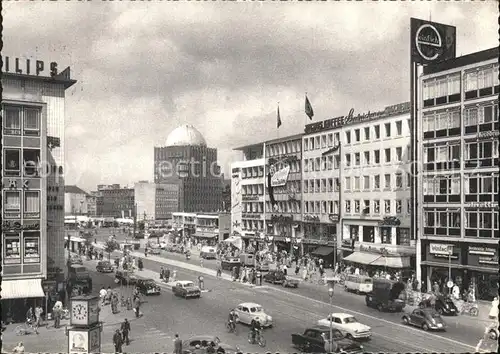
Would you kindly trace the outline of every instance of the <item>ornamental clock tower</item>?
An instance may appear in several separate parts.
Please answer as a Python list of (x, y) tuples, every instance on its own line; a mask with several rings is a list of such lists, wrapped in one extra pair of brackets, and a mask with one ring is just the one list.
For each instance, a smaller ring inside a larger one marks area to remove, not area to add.
[(101, 353), (101, 340), (102, 324), (99, 320), (99, 300), (98, 296), (77, 296), (70, 299), (70, 322), (71, 328), (67, 329), (68, 343), (68, 353), (72, 354), (81, 353)]

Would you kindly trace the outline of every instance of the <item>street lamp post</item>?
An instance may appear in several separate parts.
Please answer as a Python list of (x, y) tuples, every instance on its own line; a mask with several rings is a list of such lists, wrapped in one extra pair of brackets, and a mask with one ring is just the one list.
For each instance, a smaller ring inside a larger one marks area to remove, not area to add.
[[(333, 339), (332, 341), (333, 335), (333, 320), (332, 313), (330, 313), (329, 316), (330, 327), (329, 346), (329, 353), (332, 353), (333, 351)], [(330, 306), (329, 311), (331, 311), (334, 292), (334, 290), (332, 286), (328, 291)]]

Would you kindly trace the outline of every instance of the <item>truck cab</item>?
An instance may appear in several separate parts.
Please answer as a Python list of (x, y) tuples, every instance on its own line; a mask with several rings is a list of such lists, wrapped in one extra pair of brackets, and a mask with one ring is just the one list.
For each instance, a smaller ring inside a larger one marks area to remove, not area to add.
[(74, 285), (83, 285), (88, 287), (89, 291), (91, 291), (92, 287), (92, 280), (89, 272), (84, 266), (76, 264), (72, 264), (69, 268), (69, 278), (70, 282)]
[(365, 301), (367, 306), (376, 308), (380, 311), (390, 310), (400, 312), (402, 311), (406, 304), (406, 295), (405, 284), (397, 281), (380, 278), (373, 278), (373, 288), (370, 293), (366, 294)]

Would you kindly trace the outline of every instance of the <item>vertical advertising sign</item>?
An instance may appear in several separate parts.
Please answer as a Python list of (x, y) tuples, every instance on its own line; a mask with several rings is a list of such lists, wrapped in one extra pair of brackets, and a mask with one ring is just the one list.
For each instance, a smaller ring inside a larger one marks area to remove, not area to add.
[(420, 64), (429, 64), (455, 58), (456, 54), (456, 28), (453, 26), (412, 18), (411, 19), (411, 50), (412, 62)]

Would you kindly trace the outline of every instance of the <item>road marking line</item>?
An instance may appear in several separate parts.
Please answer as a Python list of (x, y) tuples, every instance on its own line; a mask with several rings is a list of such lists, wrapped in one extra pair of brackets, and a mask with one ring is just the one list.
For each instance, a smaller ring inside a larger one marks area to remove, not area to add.
[[(334, 304), (332, 306), (342, 310), (348, 312), (354, 313), (360, 316), (364, 316), (365, 317), (392, 325), (422, 333), (421, 331), (417, 331), (417, 329), (393, 322), (384, 319), (360, 312), (342, 307)], [(329, 305), (329, 303), (314, 299), (298, 294), (277, 288), (270, 288), (275, 291), (288, 294), (306, 300), (325, 305)], [(442, 339), (455, 344), (475, 349), (475, 347), (471, 345), (464, 343), (448, 338), (431, 333), (427, 332), (426, 335), (431, 336), (437, 339)]]

